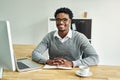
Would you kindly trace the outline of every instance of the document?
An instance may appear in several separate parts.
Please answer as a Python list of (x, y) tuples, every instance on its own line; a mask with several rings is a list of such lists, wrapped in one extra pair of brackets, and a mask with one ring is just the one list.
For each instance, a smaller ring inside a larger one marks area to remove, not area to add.
[(73, 68), (71, 67), (67, 67), (59, 66), (47, 65), (47, 64), (42, 68), (53, 69), (58, 69), (56, 68), (61, 69), (69, 70)]

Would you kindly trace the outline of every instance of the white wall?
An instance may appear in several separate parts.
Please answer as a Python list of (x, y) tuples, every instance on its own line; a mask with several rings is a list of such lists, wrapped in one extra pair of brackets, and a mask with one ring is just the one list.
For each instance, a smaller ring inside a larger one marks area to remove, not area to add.
[(74, 18), (82, 18), (81, 16), (84, 11), (87, 11), (88, 13), (88, 18), (90, 18), (93, 20), (92, 27), (92, 44), (95, 48), (100, 56), (100, 64), (115, 65), (120, 65), (120, 57), (119, 59), (120, 53), (120, 29), (120, 21), (119, 23), (120, 15), (120, 8), (119, 10), (120, 4), (120, 0), (0, 0), (0, 20), (9, 20), (11, 23), (11, 27), (13, 42), (15, 44), (38, 44), (45, 35), (46, 33), (47, 35), (48, 23), (48, 17), (53, 17), (55, 10), (60, 7), (64, 7), (64, 6), (68, 7), (72, 10), (74, 14)]

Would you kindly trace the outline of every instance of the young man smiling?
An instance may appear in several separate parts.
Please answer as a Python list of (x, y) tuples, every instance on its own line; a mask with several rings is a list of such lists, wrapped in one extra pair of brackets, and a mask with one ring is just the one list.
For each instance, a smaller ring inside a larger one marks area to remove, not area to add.
[[(74, 67), (84, 65), (90, 66), (95, 65), (97, 65), (99, 60), (98, 56), (95, 50), (89, 42), (89, 41), (82, 33), (75, 31), (71, 30), (70, 27), (73, 16), (73, 15), (72, 11), (68, 8), (62, 7), (64, 8), (61, 8), (57, 9), (54, 16), (55, 16), (56, 24), (58, 30), (57, 31), (53, 31), (47, 34), (40, 43), (34, 50), (32, 54), (32, 59), (37, 62), (52, 65), (54, 65), (68, 67)], [(43, 54), (48, 48), (49, 59), (46, 59), (43, 55)], [(83, 57), (83, 55), (86, 55), (86, 57)]]

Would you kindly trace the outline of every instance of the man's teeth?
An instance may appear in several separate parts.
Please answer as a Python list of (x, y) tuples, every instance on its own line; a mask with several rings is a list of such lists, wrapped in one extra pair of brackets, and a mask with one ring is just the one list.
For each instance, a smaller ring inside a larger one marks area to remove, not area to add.
[(58, 26), (60, 27), (64, 27), (64, 25), (60, 25), (62, 26)]

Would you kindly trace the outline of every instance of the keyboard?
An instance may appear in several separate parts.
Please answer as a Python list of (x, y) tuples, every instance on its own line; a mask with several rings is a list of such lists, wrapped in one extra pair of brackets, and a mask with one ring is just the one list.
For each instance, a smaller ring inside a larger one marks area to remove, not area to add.
[(18, 68), (21, 69), (25, 69), (30, 67), (21, 62), (17, 62)]

